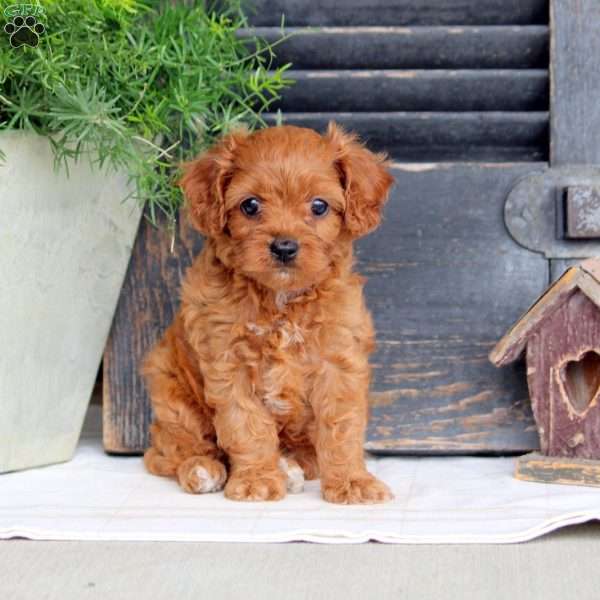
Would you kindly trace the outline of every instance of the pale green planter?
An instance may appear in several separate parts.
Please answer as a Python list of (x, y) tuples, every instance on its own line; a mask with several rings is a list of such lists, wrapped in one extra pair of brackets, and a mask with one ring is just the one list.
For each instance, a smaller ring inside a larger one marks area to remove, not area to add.
[(135, 201), (122, 202), (128, 193), (127, 175), (95, 172), (85, 161), (70, 167), (69, 178), (64, 171), (55, 172), (52, 153), (47, 139), (20, 132), (0, 133), (0, 148), (7, 157), (0, 170), (0, 473), (69, 460), (74, 453), (131, 252), (141, 213)]

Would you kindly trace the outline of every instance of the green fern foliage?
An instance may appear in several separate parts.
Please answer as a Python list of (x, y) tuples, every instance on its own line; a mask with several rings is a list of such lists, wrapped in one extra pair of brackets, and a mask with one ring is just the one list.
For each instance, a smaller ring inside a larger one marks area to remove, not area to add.
[(272, 69), (273, 46), (258, 38), (243, 39), (236, 33), (248, 24), (237, 0), (220, 1), (218, 12), (203, 2), (143, 0), (47, 0), (39, 3), (44, 13), (37, 18), (45, 27), (37, 46), (13, 47), (2, 28), (9, 18), (3, 13), (12, 2), (0, 0), (0, 130), (21, 129), (35, 132), (51, 139), (57, 168), (67, 168), (71, 162), (86, 159), (100, 167), (128, 170), (132, 179), (138, 201), (147, 203), (153, 221), (162, 212), (173, 223), (182, 200), (180, 192), (174, 183), (179, 165), (197, 154), (218, 135), (241, 123), (252, 128), (262, 125), (261, 113), (269, 107), (289, 81), (285, 77), (286, 67)]

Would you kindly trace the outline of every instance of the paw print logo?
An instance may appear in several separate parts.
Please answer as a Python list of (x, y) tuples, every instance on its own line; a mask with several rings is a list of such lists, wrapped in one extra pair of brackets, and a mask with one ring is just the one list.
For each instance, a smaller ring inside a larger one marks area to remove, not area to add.
[(25, 18), (21, 16), (16, 16), (4, 26), (4, 30), (10, 37), (10, 43), (12, 47), (17, 48), (26, 45), (32, 47), (36, 47), (39, 42), (39, 36), (45, 32), (45, 26), (38, 22), (36, 18), (30, 15)]

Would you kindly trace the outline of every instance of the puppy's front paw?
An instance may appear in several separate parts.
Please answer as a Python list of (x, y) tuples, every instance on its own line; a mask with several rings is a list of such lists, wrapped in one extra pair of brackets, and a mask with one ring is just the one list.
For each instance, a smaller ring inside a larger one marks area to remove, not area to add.
[(282, 499), (286, 494), (286, 482), (287, 478), (280, 470), (271, 472), (261, 473), (246, 472), (238, 474), (232, 474), (225, 487), (224, 493), (227, 498), (238, 501), (272, 501)]
[(178, 467), (177, 476), (181, 486), (187, 493), (206, 493), (219, 491), (223, 488), (227, 475), (224, 465), (220, 462), (209, 457), (194, 456), (189, 458)]
[(322, 482), (322, 492), (324, 499), (330, 502), (340, 504), (371, 504), (387, 502), (393, 499), (393, 495), (386, 484), (377, 479), (368, 472), (362, 475), (344, 480), (336, 480), (328, 482)]

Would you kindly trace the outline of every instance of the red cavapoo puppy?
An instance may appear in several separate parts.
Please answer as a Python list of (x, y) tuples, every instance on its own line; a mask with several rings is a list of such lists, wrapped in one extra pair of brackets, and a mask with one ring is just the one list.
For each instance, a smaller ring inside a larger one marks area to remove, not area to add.
[(187, 165), (181, 182), (192, 223), (207, 238), (202, 251), (188, 271), (183, 285), (181, 308), (173, 323), (145, 360), (143, 371), (150, 392), (155, 419), (151, 429), (151, 446), (145, 454), (145, 465), (152, 474), (176, 477), (185, 492), (202, 493), (224, 489), (225, 497), (236, 500), (277, 500), (302, 490), (304, 479), (320, 478), (323, 498), (334, 503), (376, 503), (391, 499), (389, 488), (366, 470), (363, 452), (370, 374), (368, 357), (374, 346), (374, 330), (363, 296), (363, 277), (353, 272), (353, 241), (375, 229), (380, 220), (380, 213), (393, 180), (383, 156), (371, 153), (353, 137), (331, 123), (324, 136), (304, 127), (280, 126), (251, 133), (239, 131), (229, 134), (198, 159)]

